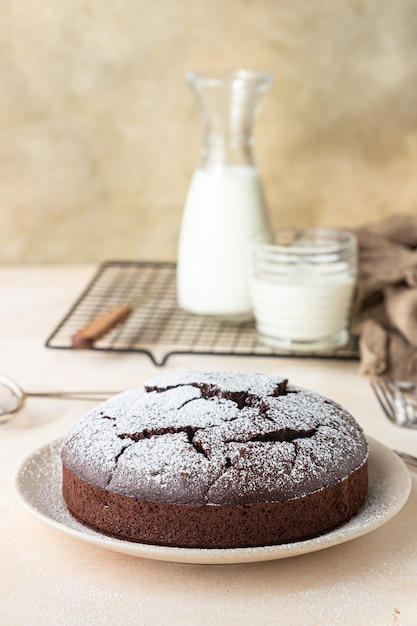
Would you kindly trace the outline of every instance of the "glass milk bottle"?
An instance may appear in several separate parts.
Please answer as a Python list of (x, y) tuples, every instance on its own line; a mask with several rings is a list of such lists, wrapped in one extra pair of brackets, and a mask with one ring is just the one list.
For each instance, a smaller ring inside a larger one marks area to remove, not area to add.
[(189, 188), (184, 210), (179, 241), (177, 265), (177, 292), (179, 305), (185, 310), (195, 314), (217, 316), (234, 321), (252, 319), (252, 308), (248, 285), (249, 244), (254, 235), (267, 229), (267, 215), (262, 185), (252, 154), (253, 138), (253, 123), (263, 95), (269, 87), (272, 79), (271, 75), (262, 71), (239, 70), (231, 73), (220, 74), (188, 73), (186, 78), (197, 99), (203, 128), (203, 140), (200, 163), (195, 171)]

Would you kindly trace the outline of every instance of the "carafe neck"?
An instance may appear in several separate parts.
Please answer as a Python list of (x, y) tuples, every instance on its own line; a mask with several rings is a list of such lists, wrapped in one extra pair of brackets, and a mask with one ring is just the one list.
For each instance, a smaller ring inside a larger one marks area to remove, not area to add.
[(200, 167), (206, 169), (222, 168), (228, 166), (235, 166), (244, 165), (253, 167), (255, 165), (253, 156), (251, 139), (247, 137), (237, 136), (234, 137), (228, 134), (222, 134), (207, 130), (204, 134), (203, 141), (200, 153)]
[(253, 128), (255, 117), (259, 110), (263, 94), (268, 90), (272, 79), (269, 73), (260, 71), (239, 70), (231, 73), (220, 74), (189, 73), (186, 77), (196, 96), (201, 118), (203, 134), (200, 167), (209, 169), (241, 165), (254, 166), (253, 147)]

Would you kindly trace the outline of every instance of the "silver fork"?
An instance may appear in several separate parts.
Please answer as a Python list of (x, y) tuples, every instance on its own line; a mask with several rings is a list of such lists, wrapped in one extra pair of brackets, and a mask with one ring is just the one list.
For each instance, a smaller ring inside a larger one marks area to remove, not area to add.
[(409, 428), (417, 429), (417, 414), (413, 405), (417, 405), (417, 386), (406, 381), (393, 381), (389, 378), (379, 377), (371, 380), (371, 385), (376, 396), (386, 416), (396, 425)]

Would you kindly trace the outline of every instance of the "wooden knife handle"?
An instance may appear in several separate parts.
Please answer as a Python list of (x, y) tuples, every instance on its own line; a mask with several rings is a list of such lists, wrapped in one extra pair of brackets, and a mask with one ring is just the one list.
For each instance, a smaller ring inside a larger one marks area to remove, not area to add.
[(85, 326), (74, 334), (72, 338), (72, 344), (73, 348), (82, 349), (87, 349), (92, 347), (96, 341), (102, 337), (128, 317), (132, 311), (132, 306), (125, 304), (110, 309), (99, 315)]

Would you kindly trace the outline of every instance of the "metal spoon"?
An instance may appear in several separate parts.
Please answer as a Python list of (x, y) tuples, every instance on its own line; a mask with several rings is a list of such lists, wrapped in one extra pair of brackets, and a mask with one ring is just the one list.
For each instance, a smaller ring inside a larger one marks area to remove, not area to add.
[(110, 396), (119, 392), (102, 392), (87, 391), (61, 392), (57, 391), (53, 392), (25, 392), (14, 380), (7, 376), (0, 373), (0, 423), (3, 423), (11, 419), (12, 415), (20, 410), (23, 406), (27, 397), (58, 398), (81, 400), (88, 400), (97, 401), (106, 399)]

